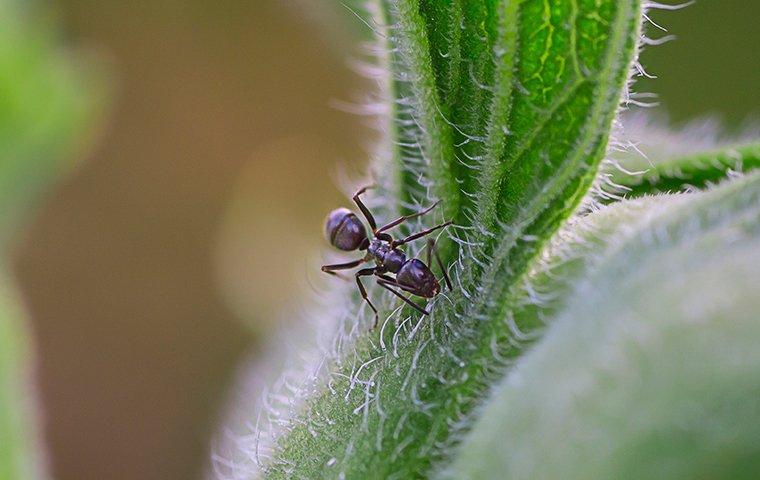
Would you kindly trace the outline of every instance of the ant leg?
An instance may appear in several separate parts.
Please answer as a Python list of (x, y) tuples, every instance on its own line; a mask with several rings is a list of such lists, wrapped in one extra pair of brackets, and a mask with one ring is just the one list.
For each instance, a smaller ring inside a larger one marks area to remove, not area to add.
[(408, 298), (400, 293), (393, 289), (390, 285), (396, 286), (396, 284), (380, 278), (376, 281), (379, 285), (388, 290), (401, 299), (406, 303), (424, 315), (430, 314), (424, 309)]
[(371, 186), (365, 186), (356, 192), (353, 197), (353, 201), (355, 202), (363, 214), (368, 223), (369, 223), (373, 233), (376, 232), (377, 228), (376, 222), (373, 216), (369, 210), (364, 204), (359, 197), (364, 193), (365, 193), (367, 189), (372, 188)]
[(375, 318), (372, 329), (374, 329), (378, 322), (378, 311), (369, 299), (366, 291), (361, 281), (360, 277), (367, 276), (375, 274), (376, 270), (375, 268), (368, 268), (357, 271), (355, 275), (356, 282), (360, 291), (362, 297), (372, 309), (374, 313)]
[(388, 230), (405, 222), (409, 220), (426, 214), (438, 205), (439, 202), (435, 202), (434, 204), (424, 210), (413, 214), (402, 216), (395, 220), (379, 228), (376, 233), (379, 233)]
[(353, 268), (362, 264), (368, 260), (364, 258), (345, 263), (328, 265), (322, 265), (321, 270), (326, 273), (333, 274), (335, 270), (343, 270)]
[(435, 239), (429, 239), (428, 242), (427, 258), (428, 266), (430, 266), (431, 254), (435, 256), (437, 263), (441, 270), (447, 287), (451, 291), (453, 290), (452, 285), (447, 272), (435, 246), (436, 242)]
[(425, 236), (439, 229), (443, 228), (452, 224), (452, 221), (448, 221), (433, 227), (411, 235), (403, 239), (396, 241), (392, 243), (393, 247), (400, 246), (417, 239)]
[(385, 283), (389, 285), (400, 289), (405, 292), (409, 293), (416, 296), (425, 297), (419, 291), (413, 288), (399, 283), (396, 279), (384, 274), (379, 274), (375, 274), (382, 279)]
[(321, 268), (322, 271), (331, 275), (336, 276), (345, 280), (347, 279), (335, 271), (340, 270), (344, 270), (353, 268), (362, 264), (367, 261), (365, 258), (341, 264), (323, 265)]

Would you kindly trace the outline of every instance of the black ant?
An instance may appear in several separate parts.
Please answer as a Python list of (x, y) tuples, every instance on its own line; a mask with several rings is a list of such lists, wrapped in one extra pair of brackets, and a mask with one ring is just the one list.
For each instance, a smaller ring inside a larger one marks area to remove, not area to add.
[[(345, 208), (339, 208), (331, 212), (326, 219), (326, 235), (332, 246), (344, 251), (366, 250), (367, 254), (363, 258), (345, 263), (322, 266), (322, 271), (337, 276), (336, 271), (354, 268), (364, 263), (374, 260), (377, 266), (356, 271), (355, 278), (362, 297), (369, 305), (375, 313), (374, 329), (378, 321), (378, 311), (369, 299), (360, 277), (374, 275), (378, 277), (377, 283), (397, 296), (409, 305), (424, 315), (429, 314), (426, 310), (393, 288), (394, 287), (413, 295), (425, 298), (434, 298), (440, 291), (440, 284), (430, 269), (431, 253), (435, 256), (437, 262), (442, 271), (446, 285), (451, 290), (452, 286), (444, 266), (435, 248), (434, 240), (428, 240), (427, 264), (418, 259), (409, 259), (397, 248), (453, 223), (449, 221), (395, 241), (392, 236), (385, 232), (409, 220), (423, 215), (429, 212), (436, 206), (437, 202), (423, 211), (400, 217), (378, 229), (373, 215), (359, 198), (369, 187), (363, 187), (353, 196), (353, 200), (357, 205), (371, 227), (373, 238), (369, 239), (364, 225), (352, 211)], [(388, 273), (395, 274), (395, 278), (391, 277)]]

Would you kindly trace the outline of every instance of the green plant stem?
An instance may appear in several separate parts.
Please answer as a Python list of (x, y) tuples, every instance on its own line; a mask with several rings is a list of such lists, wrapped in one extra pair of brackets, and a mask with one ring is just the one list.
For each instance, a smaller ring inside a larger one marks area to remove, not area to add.
[[(578, 205), (596, 174), (640, 34), (640, 7), (638, 2), (567, 0), (548, 2), (538, 0), (446, 3), (405, 0), (380, 3), (391, 22), (385, 30), (391, 49), (389, 61), (394, 88), (396, 128), (396, 169), (378, 169), (390, 177), (430, 182), (432, 196), (442, 200), (446, 218), (460, 219), (452, 241), (443, 253), (457, 287), (431, 302), (429, 318), (400, 307), (395, 297), (369, 292), (382, 314), (379, 329), (366, 333), (372, 315), (355, 314), (359, 298), (352, 297), (347, 310), (331, 313), (343, 319), (331, 353), (323, 361), (325, 375), (312, 376), (299, 388), (305, 404), (290, 406), (292, 418), (275, 436), (273, 459), (265, 467), (269, 478), (414, 478), (428, 475), (436, 463), (446, 462), (479, 399), (531, 337), (533, 322), (517, 325), (509, 321), (510, 295), (549, 238)], [(465, 55), (482, 56), (490, 48), (473, 44), (475, 31), (484, 31), (483, 41), (496, 46), (481, 70), (472, 71)], [(422, 204), (420, 185), (402, 183), (396, 203), (403, 210), (409, 197)], [(453, 27), (444, 12), (450, 12), (463, 20), (462, 35), (440, 35)], [(429, 218), (409, 227), (418, 229), (437, 220)], [(450, 63), (433, 57), (450, 54)], [(478, 82), (494, 78), (488, 86)]]

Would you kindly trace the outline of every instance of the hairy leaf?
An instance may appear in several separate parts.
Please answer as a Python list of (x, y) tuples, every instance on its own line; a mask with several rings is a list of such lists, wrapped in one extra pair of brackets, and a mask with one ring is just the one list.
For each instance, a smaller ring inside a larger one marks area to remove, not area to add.
[(274, 426), (272, 448), (259, 444), (256, 454), (273, 457), (264, 466), (270, 478), (411, 478), (427, 475), (436, 462), (443, 462), (468, 422), (468, 416), (492, 378), (500, 374), (530, 335), (524, 332), (536, 325), (517, 325), (509, 318), (509, 296), (547, 240), (578, 205), (597, 173), (640, 34), (640, 5), (636, 0), (484, 1), (400, 0), (380, 2), (378, 20), (387, 49), (388, 85), (394, 105), (391, 124), (393, 161), (378, 167), (380, 189), (370, 203), (403, 213), (439, 198), (442, 216), (421, 220), (408, 230), (430, 226), (435, 219), (453, 219), (457, 225), (449, 242), (442, 236), (444, 257), (456, 287), (430, 302), (431, 316), (421, 317), (385, 292), (369, 292), (382, 314), (380, 328), (367, 332), (373, 316), (353, 298), (343, 313), (328, 309), (328, 315), (342, 316), (328, 354), (308, 379), (281, 396), (293, 399), (285, 413), (273, 407), (265, 416)]
[[(554, 478), (754, 478), (760, 465), (760, 361), (757, 287), (760, 277), (760, 173), (702, 193), (646, 201), (649, 217), (630, 224), (643, 203), (636, 202), (632, 213), (625, 202), (583, 221), (589, 229), (578, 233), (606, 245), (601, 255), (583, 247), (579, 257), (597, 256), (540, 343), (516, 365), (485, 406), (453, 465), (441, 477), (463, 479)], [(571, 251), (586, 243), (580, 240)]]
[(623, 187), (626, 198), (632, 198), (648, 194), (661, 193), (675, 193), (695, 189), (702, 189), (711, 184), (715, 184), (733, 174), (752, 171), (760, 166), (760, 142), (741, 145), (737, 145), (680, 157), (660, 160), (650, 166), (642, 165), (641, 161), (636, 165), (627, 165), (628, 168), (644, 168), (643, 173), (636, 175), (620, 175), (613, 178), (613, 182)]
[(749, 124), (740, 132), (727, 132), (718, 121), (710, 117), (694, 120), (678, 128), (673, 128), (656, 115), (651, 116), (638, 112), (630, 112), (622, 116), (623, 129), (618, 131), (607, 162), (603, 164), (601, 179), (606, 180), (602, 182), (599, 198), (605, 204), (625, 198), (635, 198), (646, 194), (679, 192), (699, 190), (739, 173), (747, 173), (757, 168), (760, 154), (760, 131), (757, 125)]

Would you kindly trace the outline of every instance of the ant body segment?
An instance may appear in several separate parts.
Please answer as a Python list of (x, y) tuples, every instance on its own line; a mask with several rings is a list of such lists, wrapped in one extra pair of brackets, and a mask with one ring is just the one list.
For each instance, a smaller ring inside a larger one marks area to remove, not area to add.
[[(374, 329), (378, 321), (378, 311), (370, 300), (360, 277), (373, 275), (377, 277), (377, 283), (394, 294), (423, 315), (427, 315), (428, 311), (404, 295), (399, 290), (424, 298), (434, 298), (440, 291), (440, 284), (429, 267), (433, 254), (442, 271), (445, 282), (450, 291), (452, 287), (447, 272), (435, 248), (435, 240), (428, 240), (427, 263), (415, 258), (410, 259), (398, 248), (453, 223), (448, 221), (396, 241), (387, 231), (411, 219), (427, 214), (436, 206), (437, 202), (426, 209), (416, 213), (403, 216), (385, 225), (378, 228), (375, 219), (359, 197), (370, 187), (363, 187), (352, 197), (372, 230), (372, 239), (368, 236), (365, 227), (355, 213), (345, 208), (334, 209), (327, 217), (325, 228), (326, 235), (332, 246), (344, 251), (367, 251), (363, 258), (345, 263), (321, 266), (322, 271), (332, 275), (339, 275), (336, 271), (354, 268), (371, 261), (375, 261), (375, 267), (359, 269), (355, 274), (356, 282), (362, 297), (374, 311), (375, 316)], [(388, 275), (394, 274), (395, 278)]]

